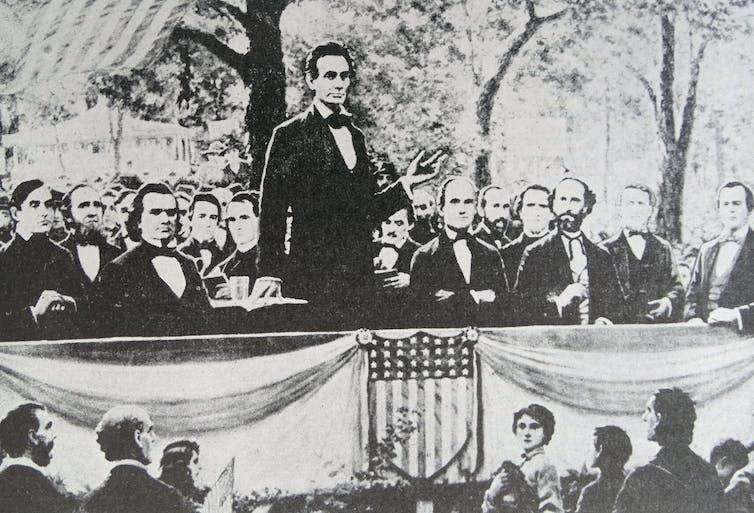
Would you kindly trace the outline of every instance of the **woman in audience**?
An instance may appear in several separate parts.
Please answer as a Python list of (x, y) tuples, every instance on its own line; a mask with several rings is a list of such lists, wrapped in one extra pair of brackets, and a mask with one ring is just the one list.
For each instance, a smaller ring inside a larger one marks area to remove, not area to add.
[(196, 442), (189, 440), (178, 440), (167, 445), (164, 449), (160, 464), (161, 471), (160, 480), (176, 488), (188, 499), (198, 504), (202, 504), (209, 490), (205, 487), (199, 488), (196, 483), (201, 467), (199, 463), (199, 447)]

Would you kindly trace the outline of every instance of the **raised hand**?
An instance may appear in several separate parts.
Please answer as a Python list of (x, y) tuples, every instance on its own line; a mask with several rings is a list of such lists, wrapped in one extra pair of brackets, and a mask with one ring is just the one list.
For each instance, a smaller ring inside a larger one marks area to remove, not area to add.
[(400, 180), (404, 181), (409, 188), (412, 189), (419, 185), (435, 178), (439, 174), (442, 163), (447, 159), (447, 155), (440, 151), (438, 151), (428, 158), (423, 160), (426, 152), (423, 149), (412, 161), (408, 167), (405, 175)]

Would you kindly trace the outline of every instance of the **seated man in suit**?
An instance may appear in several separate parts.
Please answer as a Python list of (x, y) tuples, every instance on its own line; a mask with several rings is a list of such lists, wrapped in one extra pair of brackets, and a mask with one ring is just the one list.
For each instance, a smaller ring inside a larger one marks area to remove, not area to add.
[[(129, 189), (125, 189), (118, 196), (114, 204), (115, 212), (117, 216), (119, 231), (107, 241), (111, 244), (117, 247), (122, 253), (135, 246), (138, 242), (130, 239), (127, 232), (126, 223), (129, 214), (133, 206), (133, 201), (137, 191)], [(103, 233), (105, 232), (103, 226)]]
[(147, 412), (139, 407), (130, 405), (112, 407), (103, 417), (96, 428), (97, 441), (106, 459), (114, 464), (109, 476), (102, 485), (85, 496), (80, 509), (81, 513), (124, 513), (128, 512), (151, 513), (186, 513), (196, 511), (195, 507), (176, 489), (150, 476), (147, 467), (152, 461), (152, 451), (155, 440), (154, 425)]
[(548, 233), (548, 229), (552, 216), (549, 206), (550, 189), (538, 184), (533, 184), (524, 189), (519, 196), (515, 204), (514, 218), (520, 220), (523, 226), (523, 232), (516, 238), (502, 248), (501, 253), (506, 270), (508, 283), (514, 285), (521, 258), (526, 247), (540, 239)]
[(594, 206), (596, 199), (594, 194), (585, 182), (573, 177), (565, 177), (558, 183), (550, 197), (550, 208), (554, 215), (557, 228), (525, 250), (522, 256), (517, 278), (516, 291), (519, 295), (522, 321), (526, 324), (586, 324), (590, 323), (607, 324), (620, 321), (622, 310), (622, 296), (610, 255), (587, 238), (582, 231), (582, 223)]
[(715, 239), (701, 245), (686, 294), (686, 306), (685, 319), (694, 322), (705, 321), (711, 325), (737, 325), (739, 329), (749, 329), (752, 319), (750, 303), (754, 302), (754, 235), (749, 225), (749, 218), (754, 206), (754, 195), (748, 186), (740, 182), (732, 181), (722, 186), (718, 193), (717, 208), (723, 227), (721, 235)]
[[(16, 232), (11, 242), (0, 251), (0, 326), (14, 326), (18, 319), (30, 317), (33, 313), (30, 309), (38, 300), (44, 291), (50, 291), (79, 300), (82, 294), (82, 284), (76, 279), (77, 271), (71, 253), (50, 240), (47, 234), (51, 226), (53, 201), (49, 188), (41, 180), (30, 180), (20, 183), (14, 190), (11, 197), (11, 213), (16, 223)], [(75, 336), (78, 329), (78, 319), (75, 302), (59, 302), (60, 309), (47, 317), (45, 326), (39, 326), (42, 334), (58, 337)], [(13, 336), (6, 332), (3, 336)]]
[(222, 208), (219, 200), (213, 194), (205, 193), (197, 193), (193, 199), (189, 211), (189, 221), (191, 229), (189, 238), (178, 247), (179, 251), (193, 259), (200, 274), (204, 276), (208, 273), (227, 256), (220, 248), (215, 239), (215, 233), (219, 225)]
[(493, 246), (499, 250), (513, 240), (518, 235), (512, 233), (511, 220), (511, 205), (510, 196), (498, 185), (488, 185), (479, 192), (477, 212), (482, 219), (475, 231), (474, 235), (481, 240)]
[[(218, 265), (219, 270), (227, 277), (240, 276), (248, 276), (250, 285), (254, 283), (257, 277), (256, 268), (256, 263), (258, 255), (258, 249), (257, 245), (259, 233), (259, 203), (257, 194), (249, 192), (239, 192), (233, 196), (227, 206), (225, 219), (229, 233), (236, 247), (232, 254)], [(226, 286), (221, 286), (215, 297), (222, 298), (231, 298), (230, 289)]]
[(63, 197), (62, 211), (71, 235), (61, 245), (72, 254), (77, 270), (76, 278), (81, 283), (86, 296), (90, 293), (94, 282), (104, 265), (120, 255), (120, 249), (108, 243), (103, 232), (102, 219), (104, 208), (99, 193), (89, 186), (81, 184), (74, 187)]
[(621, 286), (625, 303), (624, 320), (629, 323), (668, 322), (674, 319), (680, 319), (683, 306), (684, 292), (676, 267), (672, 249), (669, 242), (648, 231), (648, 223), (653, 211), (655, 203), (654, 193), (644, 184), (629, 184), (622, 192), (620, 199), (620, 209), (622, 228), (620, 233), (602, 243), (611, 255)]
[(176, 334), (195, 333), (204, 329), (211, 315), (211, 308), (200, 277), (192, 260), (175, 249), (178, 213), (176, 200), (168, 186), (161, 183), (148, 183), (141, 187), (134, 200), (134, 207), (128, 219), (129, 235), (140, 243), (105, 266), (97, 279), (96, 294), (96, 304), (100, 309), (98, 317), (101, 330), (110, 333), (125, 329), (131, 334)]
[(10, 411), (0, 423), (0, 446), (8, 456), (5, 468), (0, 474), (0, 511), (7, 513), (64, 513), (73, 511), (76, 505), (74, 500), (64, 495), (54, 486), (45, 469), (51, 462), (55, 436), (53, 419), (43, 405), (35, 403), (24, 403)]
[(410, 287), (416, 299), (420, 319), (435, 325), (460, 326), (501, 322), (500, 308), (505, 302), (507, 294), (507, 285), (502, 261), (497, 250), (470, 233), (475, 207), (476, 188), (468, 179), (456, 176), (449, 178), (441, 185), (438, 200), (438, 206), (444, 222), (444, 227), (440, 234), (415, 252), (411, 266)]
[(421, 189), (414, 192), (412, 200), (412, 206), (415, 222), (409, 233), (410, 238), (421, 245), (433, 239), (437, 234), (434, 224), (436, 214), (435, 201), (432, 195), (425, 189)]

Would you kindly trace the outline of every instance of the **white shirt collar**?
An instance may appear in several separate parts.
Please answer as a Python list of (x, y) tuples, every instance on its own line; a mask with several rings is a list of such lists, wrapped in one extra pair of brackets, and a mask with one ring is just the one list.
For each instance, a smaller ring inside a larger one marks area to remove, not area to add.
[[(146, 244), (150, 244), (158, 248), (162, 247), (162, 242), (163, 241), (159, 240), (150, 239), (142, 237), (142, 241)], [(177, 243), (173, 237), (168, 243), (166, 247), (173, 248), (177, 247)]]
[(16, 234), (20, 236), (24, 241), (28, 241), (34, 234), (30, 232), (28, 232), (17, 226), (16, 229)]
[(144, 470), (148, 470), (148, 467), (141, 462), (137, 460), (133, 459), (124, 459), (113, 462), (112, 468), (123, 465), (133, 466), (144, 469)]
[(45, 468), (38, 465), (29, 458), (24, 456), (13, 458), (9, 457), (7, 463), (8, 466), (13, 465), (18, 465), (28, 467), (38, 471), (43, 474), (47, 476), (47, 471)]
[[(748, 222), (747, 224), (736, 230), (731, 234), (735, 237), (735, 238), (741, 241), (743, 241), (749, 228)], [(719, 238), (724, 238), (728, 236), (728, 234), (726, 233), (722, 233)]]
[[(315, 107), (323, 118), (326, 119), (335, 112), (318, 99), (314, 99), (313, 103)], [(340, 106), (340, 113), (347, 115), (351, 114), (344, 108), (346, 107)]]
[(237, 250), (241, 253), (246, 253), (251, 250), (256, 246), (258, 241), (256, 239), (246, 244), (241, 245), (237, 245)]

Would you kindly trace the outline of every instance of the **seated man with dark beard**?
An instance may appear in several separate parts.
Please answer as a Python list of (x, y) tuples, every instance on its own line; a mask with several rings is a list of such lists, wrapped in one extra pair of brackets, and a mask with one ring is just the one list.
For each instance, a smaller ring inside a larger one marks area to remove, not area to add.
[(122, 252), (116, 247), (107, 243), (102, 226), (102, 218), (104, 207), (99, 193), (89, 186), (81, 184), (71, 189), (64, 197), (62, 211), (71, 234), (61, 245), (71, 252), (77, 269), (76, 279), (82, 284), (84, 294), (79, 305), (80, 310), (88, 309), (87, 303), (95, 281), (100, 272), (106, 264), (116, 258)]
[(211, 308), (200, 277), (192, 260), (176, 250), (175, 235), (177, 231), (178, 208), (176, 200), (170, 188), (163, 183), (148, 183), (141, 188), (134, 199), (133, 209), (128, 220), (129, 235), (140, 243), (105, 266), (97, 280), (96, 305), (100, 310), (97, 317), (100, 322), (99, 329), (108, 333), (117, 332), (127, 329), (129, 334), (150, 335), (171, 335), (196, 333), (204, 330), (211, 315)]

